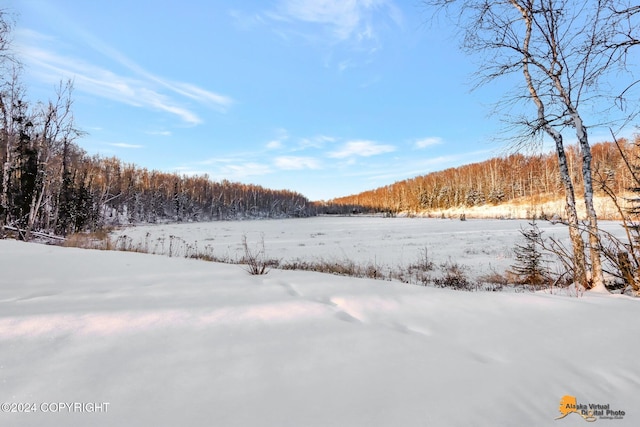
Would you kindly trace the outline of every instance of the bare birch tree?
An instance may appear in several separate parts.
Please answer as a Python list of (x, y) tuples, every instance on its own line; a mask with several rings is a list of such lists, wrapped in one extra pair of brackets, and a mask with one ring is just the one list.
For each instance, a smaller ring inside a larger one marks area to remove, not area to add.
[[(623, 127), (637, 115), (637, 104), (626, 102), (637, 87), (633, 73), (627, 68), (629, 52), (638, 44), (640, 8), (627, 0), (426, 0), (425, 4), (447, 14), (462, 32), (464, 49), (471, 54), (483, 54), (478, 73), (480, 85), (517, 73), (523, 75), (524, 85), (518, 86), (499, 104), (508, 122), (521, 130), (518, 141), (526, 143), (548, 136), (554, 141), (565, 197), (567, 219), (573, 251), (573, 272), (576, 281), (587, 288), (604, 289), (597, 215), (593, 200), (594, 193), (591, 172), (591, 153), (588, 128), (613, 123)], [(576, 136), (582, 160), (583, 199), (586, 207), (588, 246), (583, 238), (576, 206), (575, 185), (569, 173), (564, 139), (569, 130)], [(519, 103), (526, 106), (523, 114), (507, 112)], [(585, 246), (589, 249), (588, 263)], [(535, 108), (527, 111), (527, 105)]]
[[(33, 230), (37, 219), (40, 214), (46, 194), (51, 193), (51, 187), (56, 183), (60, 188), (62, 178), (66, 171), (59, 169), (67, 167), (66, 161), (70, 144), (83, 133), (76, 129), (72, 109), (73, 102), (72, 98), (73, 84), (70, 80), (65, 83), (60, 83), (56, 91), (56, 99), (45, 104), (39, 104), (34, 115), (35, 128), (33, 140), (34, 149), (37, 153), (37, 185), (31, 196), (28, 219), (26, 229), (26, 240), (30, 239), (28, 234)], [(52, 165), (52, 159), (62, 157), (62, 165)]]
[(2, 173), (0, 184), (0, 235), (4, 225), (8, 207), (8, 180), (11, 157), (12, 143), (14, 138), (13, 131), (13, 110), (17, 100), (23, 96), (24, 91), (18, 81), (18, 66), (11, 50), (11, 39), (12, 23), (5, 10), (0, 9), (0, 166)]

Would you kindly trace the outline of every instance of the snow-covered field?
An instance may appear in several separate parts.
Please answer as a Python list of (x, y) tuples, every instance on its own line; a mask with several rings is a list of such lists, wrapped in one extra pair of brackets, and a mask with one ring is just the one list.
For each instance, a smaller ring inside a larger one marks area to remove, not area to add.
[[(587, 422), (576, 412), (556, 421), (562, 396), (573, 396), (581, 405), (600, 404), (625, 413), (621, 419), (598, 418), (595, 425), (640, 426), (640, 385), (638, 325), (640, 300), (620, 295), (585, 294), (580, 298), (542, 293), (515, 293), (463, 292), (308, 272), (272, 270), (265, 276), (251, 276), (240, 266), (134, 253), (93, 251), (0, 240), (0, 426), (576, 426)], [(128, 233), (162, 232), (183, 237), (217, 245), (216, 249), (234, 251), (243, 232), (251, 239), (263, 231), (267, 251), (274, 257), (333, 256), (385, 262), (411, 261), (425, 244), (434, 257), (456, 257), (482, 268), (482, 262), (501, 262), (508, 254), (520, 226), (514, 221), (458, 222), (394, 219), (321, 218), (306, 220), (197, 224), (122, 231)], [(439, 232), (431, 241), (421, 235)]]
[[(420, 218), (353, 217), (318, 217), (301, 219), (251, 221), (234, 221), (154, 225), (125, 228), (114, 234), (113, 239), (148, 252), (183, 256), (193, 250), (209, 251), (219, 258), (239, 260), (245, 255), (242, 240), (245, 235), (251, 250), (259, 250), (263, 239), (267, 257), (287, 262), (299, 259), (307, 261), (322, 259), (340, 262), (349, 260), (364, 265), (375, 265), (383, 269), (397, 268), (423, 261), (425, 256), (436, 265), (454, 262), (466, 267), (471, 278), (494, 272), (502, 273), (514, 264), (514, 245), (525, 243), (520, 231), (531, 227), (528, 220), (460, 220)], [(567, 227), (546, 221), (538, 221), (537, 225), (545, 237), (554, 237), (569, 245)], [(600, 227), (622, 238), (623, 230), (619, 223), (603, 221)]]

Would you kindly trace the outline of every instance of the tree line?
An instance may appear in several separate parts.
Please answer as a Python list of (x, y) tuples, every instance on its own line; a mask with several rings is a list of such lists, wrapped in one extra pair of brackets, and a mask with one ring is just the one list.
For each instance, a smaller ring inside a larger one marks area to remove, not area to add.
[(35, 231), (64, 236), (75, 232), (98, 229), (108, 225), (140, 222), (221, 220), (242, 218), (308, 216), (313, 214), (314, 210), (308, 199), (299, 193), (287, 190), (272, 190), (259, 186), (226, 181), (214, 182), (206, 176), (181, 176), (175, 173), (152, 171), (125, 163), (114, 157), (89, 156), (75, 141), (84, 134), (76, 126), (73, 115), (73, 86), (71, 81), (59, 85), (52, 101), (31, 103), (27, 98), (26, 89), (21, 80), (21, 65), (11, 49), (12, 22), (6, 11), (0, 10), (0, 161), (1, 168), (0, 191), (0, 234), (5, 230), (14, 230), (26, 241)]
[[(530, 156), (518, 153), (435, 172), (405, 180), (364, 192), (331, 200), (323, 207), (326, 212), (346, 213), (350, 212), (391, 213), (408, 212), (413, 213), (445, 210), (450, 208), (479, 206), (521, 201), (542, 201), (560, 199), (563, 191), (561, 176), (555, 152)], [(592, 160), (591, 168), (594, 178), (596, 195), (606, 196), (605, 188), (620, 195), (629, 191), (635, 184), (631, 171), (626, 167), (620, 151), (614, 142), (603, 142), (591, 146)], [(581, 155), (577, 146), (568, 146), (566, 152), (571, 180), (576, 184), (575, 192), (583, 192)], [(633, 140), (618, 139), (618, 144), (628, 158), (637, 158), (640, 135)]]
[(105, 226), (142, 222), (154, 223), (160, 221), (195, 221), (274, 217), (309, 216), (315, 212), (308, 199), (299, 193), (287, 190), (272, 190), (256, 185), (237, 183), (227, 181), (215, 182), (204, 176), (186, 176), (147, 169), (125, 163), (114, 157), (90, 156), (73, 141), (81, 134), (74, 127), (71, 109), (71, 84), (61, 87), (57, 100), (30, 106), (27, 101), (6, 90), (0, 91), (0, 100), (2, 180), (0, 196), (0, 226), (20, 231), (22, 237), (28, 239), (31, 231), (43, 231), (60, 235), (101, 228)]

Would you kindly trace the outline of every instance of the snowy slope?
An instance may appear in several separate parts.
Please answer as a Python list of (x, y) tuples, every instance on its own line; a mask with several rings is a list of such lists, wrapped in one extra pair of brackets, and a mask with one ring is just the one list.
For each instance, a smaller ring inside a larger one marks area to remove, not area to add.
[[(0, 424), (10, 426), (539, 426), (575, 426), (587, 423), (576, 413), (555, 421), (561, 396), (572, 395), (581, 403), (600, 403), (627, 412), (622, 420), (597, 419), (596, 425), (640, 426), (640, 373), (637, 362), (640, 346), (637, 330), (640, 300), (624, 296), (586, 295), (580, 298), (544, 294), (470, 293), (311, 273), (272, 270), (267, 276), (250, 276), (239, 266), (142, 254), (71, 249), (0, 240), (0, 402), (36, 404), (36, 413), (0, 413)], [(106, 412), (41, 412), (55, 402), (108, 403)]]

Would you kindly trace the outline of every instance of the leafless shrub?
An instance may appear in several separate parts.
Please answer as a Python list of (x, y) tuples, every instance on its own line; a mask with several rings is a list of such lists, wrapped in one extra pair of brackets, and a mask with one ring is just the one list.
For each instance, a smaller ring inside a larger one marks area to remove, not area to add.
[(479, 281), (485, 282), (486, 283), (504, 286), (508, 286), (510, 282), (508, 274), (503, 274), (493, 270), (489, 273), (479, 277)]
[(425, 247), (420, 250), (420, 256), (417, 262), (413, 263), (408, 266), (409, 270), (414, 270), (426, 272), (435, 270), (435, 263), (431, 260), (429, 254), (428, 249), (429, 248)]
[(425, 247), (420, 250), (420, 255), (416, 261), (407, 265), (400, 265), (394, 269), (389, 274), (389, 278), (398, 280), (404, 283), (415, 284), (427, 286), (432, 283), (431, 272), (435, 270), (435, 265), (429, 255), (428, 248)]
[(433, 279), (433, 282), (436, 287), (447, 288), (458, 290), (474, 291), (479, 289), (479, 285), (468, 278), (465, 272), (465, 267), (450, 260), (440, 265), (443, 271), (443, 276)]
[(182, 238), (178, 236), (170, 235), (169, 238), (169, 251), (168, 255), (169, 257), (178, 256), (180, 253), (180, 248), (186, 244), (186, 243)]
[(482, 285), (485, 290), (496, 291), (500, 291), (502, 290), (511, 283), (509, 279), (508, 274), (501, 274), (494, 270), (491, 271), (491, 272), (484, 275), (478, 277), (478, 282), (482, 284)]
[(312, 261), (302, 260), (298, 259), (281, 263), (279, 268), (286, 270), (295, 270), (310, 271), (356, 277), (362, 277), (359, 273), (360, 268), (352, 261), (347, 259), (343, 260), (328, 260), (320, 258), (322, 259)]
[(242, 241), (242, 246), (244, 250), (244, 256), (239, 262), (246, 265), (246, 271), (253, 275), (263, 275), (268, 273), (271, 267), (276, 266), (280, 263), (276, 260), (267, 259), (265, 247), (263, 234), (260, 241), (255, 249), (250, 248), (247, 240), (247, 236), (243, 234)]
[(362, 265), (358, 264), (352, 260), (347, 259), (337, 260), (330, 260), (322, 259), (312, 261), (302, 260), (298, 259), (280, 263), (278, 268), (286, 270), (293, 270), (312, 271), (337, 275), (353, 277), (378, 279), (379, 280), (391, 280), (391, 272), (385, 272), (384, 268), (375, 262)]
[(132, 238), (126, 235), (121, 235), (116, 239), (115, 246), (115, 250), (124, 251), (134, 251), (133, 240)]

